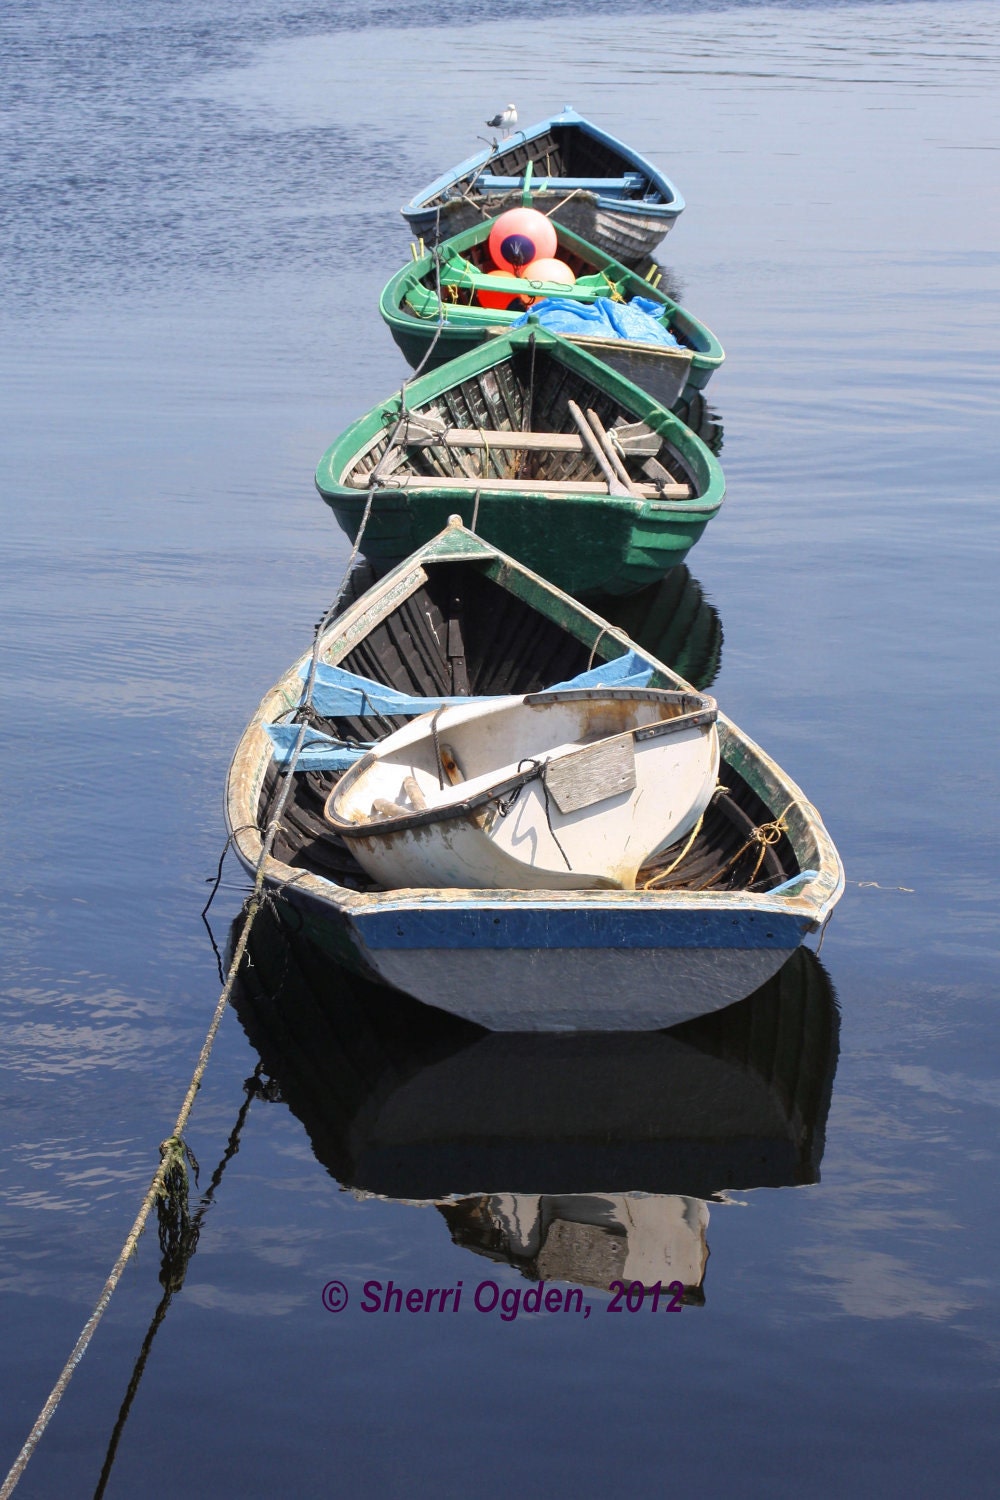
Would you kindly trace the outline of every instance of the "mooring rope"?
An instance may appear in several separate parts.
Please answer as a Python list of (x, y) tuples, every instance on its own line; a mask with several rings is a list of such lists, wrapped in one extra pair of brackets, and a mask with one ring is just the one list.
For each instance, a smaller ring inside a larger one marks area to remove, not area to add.
[(160, 1281), (164, 1291), (146, 1333), (109, 1441), (104, 1463), (93, 1500), (101, 1500), (108, 1483), (120, 1441), (156, 1335), (165, 1318), (174, 1294), (181, 1290), (188, 1265), (196, 1250), (202, 1221), (213, 1201), (227, 1166), (239, 1149), (241, 1135), (252, 1101), (264, 1092), (260, 1080), (263, 1065), (258, 1063), (257, 1070), (244, 1082), (244, 1098), (223, 1155), (193, 1216), (189, 1216), (186, 1177), (177, 1198), (161, 1198), (158, 1205), (161, 1257)]
[[(284, 775), (284, 784), (274, 814), (267, 824), (255, 868), (253, 889), (244, 906), (244, 921), (223, 987), (171, 1135), (160, 1144), (160, 1161), (135, 1219), (92, 1312), (26, 1440), (0, 1488), (0, 1500), (8, 1500), (52, 1418), (108, 1306), (156, 1203), (168, 1194), (168, 1182), (185, 1171), (190, 1154), (183, 1136), (245, 953), (255, 918), (268, 899), (264, 889), (264, 874), (291, 790), (308, 725), (303, 717)], [(308, 674), (300, 708), (307, 709), (311, 703), (319, 660), (321, 638), (336, 612), (349, 575), (356, 562), (376, 491), (372, 484), (341, 586), (333, 603), (316, 626)]]

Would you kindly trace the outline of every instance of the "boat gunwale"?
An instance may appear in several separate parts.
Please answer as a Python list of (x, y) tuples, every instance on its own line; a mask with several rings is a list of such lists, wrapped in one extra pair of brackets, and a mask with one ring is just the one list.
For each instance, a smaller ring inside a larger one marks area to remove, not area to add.
[[(785, 826), (801, 873), (816, 869), (815, 876), (800, 874), (803, 886), (793, 894), (740, 891), (685, 891), (681, 889), (638, 891), (551, 891), (409, 888), (361, 893), (269, 854), (264, 866), (265, 881), (302, 893), (350, 918), (404, 910), (440, 910), (583, 907), (611, 912), (741, 911), (794, 918), (809, 931), (821, 927), (844, 891), (845, 877), (841, 860), (818, 812), (798, 786), (761, 747), (719, 710), (717, 717), (722, 762), (733, 767)], [(458, 523), (450, 526), (402, 562), (332, 622), (320, 641), (319, 660), (343, 658), (355, 645), (351, 627), (372, 616), (370, 628), (425, 582), (424, 562), (494, 561), (498, 582), (525, 599), (525, 591), (558, 597), (559, 590)], [(301, 655), (266, 693), (239, 740), (227, 774), (225, 808), (228, 830), (238, 856), (249, 871), (255, 873), (265, 841), (257, 820), (260, 792), (274, 749), (263, 725), (293, 710), (301, 699), (303, 673), (313, 656), (311, 649)], [(589, 643), (596, 649), (605, 639), (617, 641), (626, 650), (635, 645), (625, 632), (613, 627), (575, 600), (576, 619), (593, 627)], [(635, 648), (677, 690), (697, 693), (696, 689), (644, 648)], [(253, 810), (253, 824), (240, 821), (247, 807)], [(756, 774), (752, 780), (745, 775), (748, 761)]]

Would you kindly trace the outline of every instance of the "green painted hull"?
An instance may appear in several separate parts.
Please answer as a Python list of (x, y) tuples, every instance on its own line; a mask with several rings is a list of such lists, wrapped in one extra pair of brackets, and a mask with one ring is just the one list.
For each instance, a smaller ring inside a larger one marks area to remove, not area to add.
[[(449, 422), (516, 433), (531, 425), (535, 431), (574, 432), (572, 419), (558, 401), (573, 391), (583, 407), (604, 405), (602, 418), (610, 428), (616, 412), (623, 420), (644, 422), (659, 437), (672, 472), (683, 475), (692, 493), (684, 500), (574, 491), (572, 479), (556, 497), (537, 492), (526, 479), (522, 490), (490, 490), (490, 476), (436, 489), (433, 469), (423, 488), (401, 489), (398, 476), (414, 474), (409, 447), (405, 449), (409, 466), (377, 484), (361, 550), (380, 570), (396, 564), (445, 527), (455, 513), (487, 540), (566, 591), (577, 595), (630, 593), (658, 580), (685, 557), (723, 501), (724, 481), (720, 465), (698, 437), (664, 407), (602, 363), (554, 334), (525, 328), (493, 340), (407, 386), (408, 413), (445, 413)], [(325, 454), (317, 470), (316, 485), (348, 537), (355, 540), (367, 503), (369, 478), (386, 451), (401, 412), (398, 394), (356, 421)], [(535, 358), (539, 364), (533, 423), (518, 425), (518, 401)], [(546, 407), (544, 391), (557, 392)], [(475, 417), (459, 417), (471, 408)]]
[[(626, 301), (638, 295), (660, 303), (664, 310), (668, 328), (685, 346), (676, 352), (660, 346), (626, 341), (573, 339), (669, 407), (704, 388), (725, 357), (722, 346), (711, 330), (657, 287), (566, 228), (556, 225), (561, 256), (600, 273), (610, 285), (602, 289), (608, 295), (612, 286)], [(398, 272), (383, 289), (379, 311), (410, 366), (431, 370), (472, 349), (512, 324), (520, 313), (445, 301), (445, 320), (438, 333), (441, 307), (434, 292), (434, 260), (428, 253)], [(441, 243), (441, 257), (460, 256), (474, 262), (483, 254), (493, 221), (488, 219)]]

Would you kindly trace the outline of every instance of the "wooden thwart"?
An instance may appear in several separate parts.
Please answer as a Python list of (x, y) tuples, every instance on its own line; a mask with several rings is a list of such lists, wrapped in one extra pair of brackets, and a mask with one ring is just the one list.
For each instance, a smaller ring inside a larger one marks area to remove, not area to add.
[(450, 428), (444, 431), (434, 442), (453, 447), (530, 450), (535, 451), (580, 451), (584, 444), (578, 433), (557, 433), (494, 431), (475, 429)]
[[(472, 493), (474, 488), (486, 493), (497, 491), (520, 493), (526, 495), (608, 494), (608, 485), (604, 481), (588, 480), (574, 480), (496, 479), (484, 476), (473, 481), (466, 477), (413, 476), (394, 474), (385, 490), (431, 490)], [(691, 497), (691, 487), (686, 484), (664, 484), (636, 483), (631, 498), (656, 499), (686, 499)], [(356, 473), (345, 482), (360, 492), (368, 488), (368, 476)]]

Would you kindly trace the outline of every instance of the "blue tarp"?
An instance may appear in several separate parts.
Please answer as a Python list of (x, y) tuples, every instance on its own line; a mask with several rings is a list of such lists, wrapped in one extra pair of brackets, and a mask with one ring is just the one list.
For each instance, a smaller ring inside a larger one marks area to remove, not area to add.
[(593, 336), (655, 344), (671, 347), (682, 347), (663, 322), (664, 307), (651, 299), (637, 297), (628, 302), (617, 302), (601, 296), (589, 304), (557, 298), (547, 298), (537, 303), (526, 313), (512, 323), (511, 327), (525, 326), (530, 320), (551, 331), (565, 335)]
[[(470, 697), (422, 697), (404, 694), (338, 667), (321, 664), (317, 667), (312, 698), (313, 707), (322, 717), (415, 716), (443, 707), (470, 703)], [(632, 648), (620, 657), (552, 686), (548, 691), (605, 686), (646, 687), (655, 668)], [(297, 772), (345, 770), (364, 754), (368, 746), (347, 745), (315, 729), (308, 728), (296, 767)], [(274, 748), (274, 759), (280, 767), (288, 766), (301, 727), (297, 723), (265, 724)], [(308, 679), (308, 664), (299, 671), (303, 680)]]

